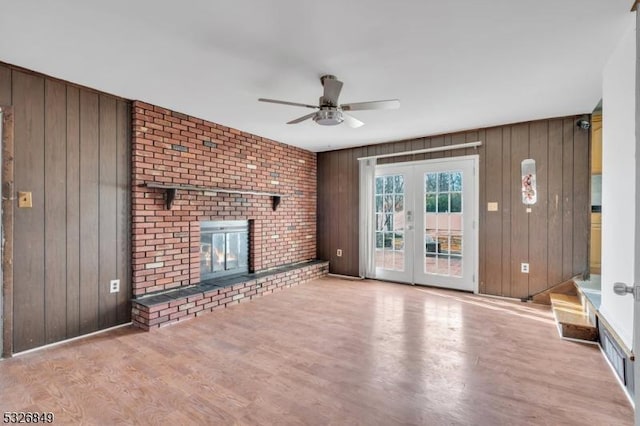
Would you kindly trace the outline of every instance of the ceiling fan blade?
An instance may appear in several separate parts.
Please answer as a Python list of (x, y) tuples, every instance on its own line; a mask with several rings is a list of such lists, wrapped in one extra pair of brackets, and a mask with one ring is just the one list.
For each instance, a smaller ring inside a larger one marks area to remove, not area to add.
[(304, 116), (298, 118), (288, 122), (285, 124), (296, 124), (306, 120), (315, 116), (316, 113), (314, 112), (315, 113), (308, 114)]
[(286, 105), (303, 107), (315, 109), (318, 109), (318, 106), (311, 105), (293, 102), (283, 101), (271, 99), (261, 98), (259, 98), (258, 101), (263, 102), (279, 104)]
[(364, 124), (363, 122), (350, 115), (343, 112), (342, 115), (344, 119), (344, 123), (345, 121), (349, 127), (353, 128), (357, 128), (363, 126)]
[(344, 83), (334, 78), (323, 78), (324, 93), (323, 97), (325, 102), (332, 104), (330, 105), (337, 106), (338, 104), (338, 100), (343, 84)]
[(400, 107), (400, 101), (397, 99), (393, 99), (389, 100), (385, 100), (364, 102), (344, 104), (339, 107), (344, 111), (369, 110), (381, 110), (396, 109)]

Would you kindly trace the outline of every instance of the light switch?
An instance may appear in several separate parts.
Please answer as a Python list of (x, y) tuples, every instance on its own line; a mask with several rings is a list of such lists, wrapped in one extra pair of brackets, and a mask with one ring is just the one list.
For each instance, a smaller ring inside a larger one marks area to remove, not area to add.
[(493, 212), (498, 211), (498, 202), (488, 202), (487, 205), (487, 211), (489, 211)]
[(32, 208), (32, 193), (30, 192), (18, 192), (18, 207), (21, 208)]

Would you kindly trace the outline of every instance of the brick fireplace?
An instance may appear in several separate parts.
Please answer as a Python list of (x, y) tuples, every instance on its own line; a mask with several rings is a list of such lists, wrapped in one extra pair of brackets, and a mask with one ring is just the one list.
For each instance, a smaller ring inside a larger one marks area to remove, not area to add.
[[(134, 324), (136, 319), (137, 300), (175, 290), (193, 287), (201, 282), (201, 223), (212, 221), (246, 221), (249, 225), (249, 271), (257, 273), (313, 259), (316, 255), (316, 157), (314, 153), (142, 102), (133, 102), (132, 215), (132, 255), (134, 310)], [(207, 190), (178, 191), (170, 209), (167, 204), (168, 191), (146, 187), (150, 183), (199, 187)], [(274, 210), (272, 198), (259, 193), (282, 193), (281, 204)], [(256, 194), (216, 192), (216, 189), (252, 192)]]
[(202, 281), (210, 280), (214, 281), (219, 278), (239, 275), (249, 272), (249, 221), (239, 220), (241, 221), (205, 221), (200, 223), (200, 276)]

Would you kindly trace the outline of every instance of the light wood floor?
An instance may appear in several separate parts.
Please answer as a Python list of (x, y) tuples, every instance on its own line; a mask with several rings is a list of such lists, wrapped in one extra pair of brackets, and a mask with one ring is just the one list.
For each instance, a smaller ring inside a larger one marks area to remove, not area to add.
[(597, 347), (559, 340), (550, 312), (545, 308), (447, 291), (370, 281), (361, 282), (325, 278), (151, 333), (124, 328), (0, 362), (0, 406), (3, 411), (54, 411), (57, 424), (248, 424), (348, 424), (381, 425), (408, 424), (433, 425), (564, 424), (617, 425), (632, 424), (632, 409)]

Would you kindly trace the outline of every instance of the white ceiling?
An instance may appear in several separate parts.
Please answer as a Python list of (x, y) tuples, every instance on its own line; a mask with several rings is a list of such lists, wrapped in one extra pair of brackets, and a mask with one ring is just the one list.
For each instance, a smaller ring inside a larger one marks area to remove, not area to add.
[[(601, 97), (601, 70), (625, 29), (632, 21), (631, 0), (450, 0), (379, 1), (365, 0), (239, 0), (229, 1), (105, 0), (5, 1), (0, 2), (0, 60), (131, 99), (142, 100), (299, 147), (319, 151), (590, 111)], [(260, 103), (255, 100), (262, 97), (316, 104), (322, 91), (319, 75), (333, 73), (344, 82), (340, 103), (400, 98), (400, 110), (352, 112), (367, 125), (355, 130), (346, 126), (322, 127), (309, 120), (299, 125), (285, 125), (287, 121), (310, 112), (303, 108)]]

